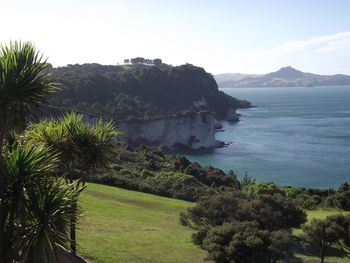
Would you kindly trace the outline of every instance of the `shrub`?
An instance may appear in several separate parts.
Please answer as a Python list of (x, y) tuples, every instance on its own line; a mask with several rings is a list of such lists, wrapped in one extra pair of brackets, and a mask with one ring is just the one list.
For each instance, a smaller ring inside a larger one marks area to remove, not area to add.
[(258, 263), (269, 263), (280, 258), (290, 242), (290, 236), (288, 232), (284, 231), (277, 231), (270, 233), (269, 231), (261, 229), (257, 222), (245, 222), (233, 221), (219, 226), (213, 227), (203, 241), (203, 247), (211, 256), (215, 262), (226, 263), (234, 262), (241, 263), (249, 263), (253, 262)]
[(333, 208), (341, 209), (347, 211), (349, 211), (350, 209), (350, 191), (346, 191), (342, 192), (338, 192), (326, 198), (326, 206)]
[(268, 194), (272, 195), (277, 194), (282, 194), (282, 192), (281, 190), (275, 183), (271, 182), (260, 182), (258, 183), (253, 183), (246, 186), (245, 191), (249, 196), (256, 196), (262, 194)]
[(185, 226), (189, 227), (196, 231), (193, 235), (193, 242), (207, 251), (215, 261), (220, 263), (231, 262), (243, 263), (247, 262), (260, 262), (264, 263), (273, 262), (281, 257), (290, 241), (290, 230), (295, 227), (298, 227), (306, 221), (306, 214), (290, 199), (286, 198), (281, 195), (259, 195), (253, 198), (248, 197), (240, 191), (231, 191), (210, 196), (209, 198), (199, 201), (195, 207), (190, 208), (184, 213), (180, 214), (180, 223)]
[(143, 171), (142, 169), (141, 176), (143, 178), (145, 178), (154, 176), (154, 173), (146, 169), (144, 169)]

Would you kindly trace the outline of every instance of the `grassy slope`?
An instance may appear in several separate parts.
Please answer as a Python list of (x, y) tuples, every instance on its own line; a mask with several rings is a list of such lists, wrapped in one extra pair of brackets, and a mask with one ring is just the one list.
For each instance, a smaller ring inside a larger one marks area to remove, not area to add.
[(80, 224), (80, 229), (77, 234), (79, 253), (97, 263), (134, 262), (169, 262), (167, 263), (203, 262), (206, 255), (206, 253), (191, 243), (191, 231), (178, 223), (179, 213), (192, 205), (191, 203), (117, 188), (93, 184), (89, 184), (82, 197), (82, 208), (85, 215)]
[[(112, 187), (93, 184), (89, 184), (82, 197), (82, 206), (85, 216), (81, 222), (78, 234), (78, 247), (79, 253), (97, 263), (136, 262), (145, 262), (190, 263), (203, 262), (207, 254), (191, 243), (191, 231), (178, 223), (179, 213), (194, 204), (188, 202)], [(327, 257), (327, 262), (337, 262), (341, 263), (350, 262), (349, 259), (341, 257), (337, 250), (330, 251), (331, 257)], [(335, 211), (308, 211), (308, 218), (324, 218), (331, 214), (339, 213)], [(317, 255), (305, 255), (297, 254), (297, 256), (305, 260), (317, 260)], [(296, 230), (294, 234), (301, 235), (301, 230)]]

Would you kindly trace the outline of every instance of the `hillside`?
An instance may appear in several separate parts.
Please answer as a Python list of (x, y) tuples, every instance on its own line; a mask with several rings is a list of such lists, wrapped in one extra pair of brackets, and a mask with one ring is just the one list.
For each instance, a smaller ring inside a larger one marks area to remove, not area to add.
[(192, 203), (111, 187), (101, 185), (89, 184), (82, 197), (81, 205), (85, 215), (79, 227), (78, 235), (78, 249), (80, 254), (96, 263), (106, 263), (125, 262), (142, 263), (146, 262), (159, 263), (184, 263), (191, 262), (195, 263), (204, 262), (207, 253), (191, 243), (191, 231), (178, 223), (180, 213), (192, 205)]
[(109, 170), (100, 174), (95, 174), (87, 177), (88, 181), (139, 191), (190, 201), (197, 201), (200, 197), (212, 192), (220, 188), (237, 189), (239, 186), (239, 182), (233, 172), (227, 174), (221, 170), (213, 167), (203, 167), (197, 163), (190, 162), (186, 157), (164, 154), (157, 150), (152, 150), (142, 146), (137, 149), (133, 149), (126, 145), (120, 145), (114, 150), (113, 163)]
[(60, 91), (51, 97), (51, 105), (60, 108), (67, 108), (98, 115), (102, 115), (120, 120), (132, 118), (147, 118), (192, 109), (208, 110), (216, 113), (218, 118), (224, 118), (229, 110), (235, 108), (249, 107), (251, 103), (233, 98), (219, 90), (214, 78), (202, 68), (188, 64), (175, 67), (163, 64), (157, 66), (141, 65), (110, 66), (95, 64), (76, 65), (49, 69), (57, 81), (62, 84)]
[[(112, 187), (93, 184), (88, 184), (87, 188), (83, 194), (81, 204), (84, 216), (79, 226), (78, 237), (78, 250), (80, 254), (96, 263), (106, 263), (125, 262), (142, 263), (146, 262), (159, 263), (167, 262), (181, 263), (194, 262), (192, 263), (206, 262), (206, 252), (191, 243), (191, 231), (179, 224), (179, 213), (190, 207), (193, 203)], [(334, 249), (329, 251), (328, 262), (335, 262), (344, 263), (349, 261)], [(308, 211), (308, 219), (317, 218), (324, 218), (329, 215), (339, 213), (335, 211)], [(318, 260), (317, 254), (304, 254), (299, 250), (296, 255), (305, 260)], [(302, 231), (296, 230), (295, 235), (299, 236)]]
[(242, 87), (298, 87), (321, 86), (325, 86), (350, 85), (350, 76), (338, 74), (336, 75), (319, 75), (311, 73), (306, 73), (293, 68), (289, 66), (281, 69), (275, 72), (270, 73), (263, 75), (254, 76), (250, 76), (242, 78), (233, 77), (224, 81), (218, 82), (219, 88)]

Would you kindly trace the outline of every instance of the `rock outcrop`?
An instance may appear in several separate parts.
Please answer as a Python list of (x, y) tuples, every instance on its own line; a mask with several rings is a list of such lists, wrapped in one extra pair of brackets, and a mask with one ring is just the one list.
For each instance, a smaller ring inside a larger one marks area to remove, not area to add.
[(216, 124), (215, 115), (210, 112), (199, 112), (191, 111), (189, 112), (183, 112), (173, 115), (150, 119), (137, 119), (119, 122), (118, 125), (124, 132), (124, 138), (129, 144), (136, 145), (144, 144), (156, 146), (157, 145), (165, 145), (172, 148), (183, 147), (194, 150), (201, 149), (215, 148), (221, 146), (222, 142), (215, 140)]
[(231, 122), (235, 122), (239, 121), (239, 115), (236, 111), (236, 109), (232, 108), (227, 111), (226, 120)]

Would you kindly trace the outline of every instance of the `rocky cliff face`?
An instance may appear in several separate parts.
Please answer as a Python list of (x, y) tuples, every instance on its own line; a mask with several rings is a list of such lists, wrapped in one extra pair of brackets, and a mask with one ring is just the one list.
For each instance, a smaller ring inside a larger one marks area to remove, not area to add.
[(169, 147), (185, 147), (191, 149), (213, 148), (218, 147), (223, 144), (215, 139), (216, 126), (216, 122), (214, 114), (210, 112), (191, 112), (189, 113), (182, 113), (172, 116), (168, 116), (156, 119), (142, 119), (119, 122), (118, 125), (124, 132), (125, 140), (129, 143), (135, 145), (143, 144), (150, 145), (166, 145)]
[(228, 121), (235, 122), (239, 121), (239, 115), (236, 111), (236, 109), (232, 108), (230, 109), (229, 109), (226, 116), (226, 120)]

